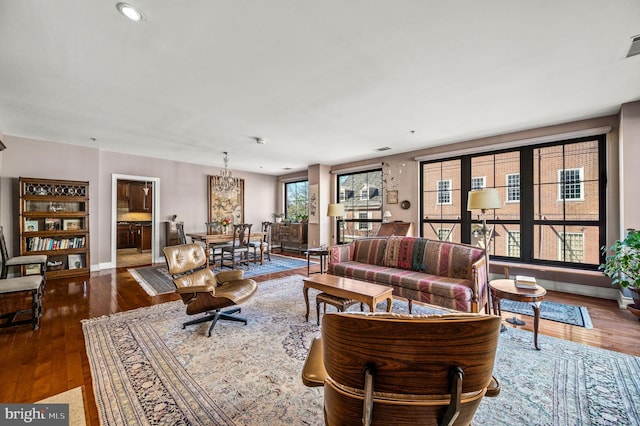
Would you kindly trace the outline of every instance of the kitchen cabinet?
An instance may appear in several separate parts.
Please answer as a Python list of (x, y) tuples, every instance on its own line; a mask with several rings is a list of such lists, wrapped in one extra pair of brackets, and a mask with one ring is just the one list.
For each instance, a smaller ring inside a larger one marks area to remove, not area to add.
[(152, 228), (151, 224), (144, 224), (142, 225), (136, 225), (136, 247), (138, 252), (140, 253), (151, 250), (151, 234)]
[(127, 182), (118, 181), (117, 186), (117, 196), (118, 200), (128, 200), (129, 198), (129, 183)]
[(132, 238), (131, 224), (117, 224), (117, 248), (120, 249), (131, 248), (135, 247), (135, 243)]
[(152, 186), (149, 184), (135, 182), (128, 183), (129, 212), (152, 212)]
[(151, 251), (152, 227), (151, 223), (144, 222), (140, 223), (133, 222), (131, 223), (119, 223), (117, 226), (117, 249), (136, 248), (138, 252)]

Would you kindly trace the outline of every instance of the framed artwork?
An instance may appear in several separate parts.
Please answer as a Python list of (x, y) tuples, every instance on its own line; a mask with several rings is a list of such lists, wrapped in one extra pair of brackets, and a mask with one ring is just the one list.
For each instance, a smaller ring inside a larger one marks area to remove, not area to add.
[(81, 228), (81, 219), (63, 219), (62, 224), (62, 229), (65, 230), (70, 230), (74, 231), (82, 229)]
[(39, 225), (37, 220), (25, 220), (25, 228), (24, 228), (26, 232), (34, 232), (39, 230)]
[(237, 224), (244, 223), (244, 179), (239, 179), (239, 184), (237, 188), (229, 191), (221, 191), (218, 186), (219, 178), (215, 176), (208, 175), (208, 222), (219, 222), (223, 219), (230, 218), (232, 224)]
[(57, 231), (61, 229), (61, 219), (59, 218), (46, 218), (45, 221), (45, 230), (50, 231)]
[(68, 257), (68, 269), (77, 269), (84, 268), (84, 258), (82, 254), (69, 254)]
[(387, 204), (398, 204), (398, 190), (390, 190), (388, 191), (387, 192)]
[(319, 210), (318, 206), (319, 202), (318, 197), (318, 184), (309, 185), (309, 205), (308, 222), (314, 224), (319, 223)]

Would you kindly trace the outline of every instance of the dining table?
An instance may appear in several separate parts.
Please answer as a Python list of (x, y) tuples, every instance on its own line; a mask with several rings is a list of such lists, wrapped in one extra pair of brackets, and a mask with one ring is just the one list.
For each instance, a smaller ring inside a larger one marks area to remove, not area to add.
[[(233, 241), (234, 237), (233, 233), (219, 233), (197, 232), (195, 233), (185, 233), (194, 241), (199, 241), (204, 243), (207, 249), (207, 251), (210, 250), (210, 245), (213, 244), (228, 243)], [(249, 235), (249, 242), (257, 241), (263, 241), (266, 234), (265, 232), (251, 232)], [(264, 265), (264, 245), (260, 243), (260, 258), (251, 260), (253, 262), (260, 262), (261, 265)]]

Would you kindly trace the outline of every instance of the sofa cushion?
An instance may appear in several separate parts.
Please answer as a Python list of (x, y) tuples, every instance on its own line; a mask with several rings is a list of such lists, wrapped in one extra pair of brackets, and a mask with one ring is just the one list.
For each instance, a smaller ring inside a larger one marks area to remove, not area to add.
[(472, 266), (474, 262), (481, 258), (484, 254), (482, 249), (464, 245), (447, 243), (442, 241), (428, 240), (426, 248), (424, 261), (426, 266), (425, 272), (431, 274), (456, 278), (472, 280)]
[(394, 292), (397, 296), (410, 298), (430, 303), (434, 300), (426, 300), (422, 297), (418, 298), (411, 296), (420, 293), (430, 294), (437, 299), (447, 299), (452, 302), (442, 304), (441, 300), (438, 304), (455, 309), (459, 309), (467, 304), (458, 304), (453, 301), (470, 302), (473, 297), (473, 285), (471, 280), (446, 277), (420, 272), (350, 261), (331, 265), (329, 273), (336, 275), (394, 287)]
[(362, 239), (354, 241), (354, 253), (353, 260), (359, 262), (382, 266), (384, 263), (385, 249), (387, 241), (386, 239), (376, 238), (374, 239)]

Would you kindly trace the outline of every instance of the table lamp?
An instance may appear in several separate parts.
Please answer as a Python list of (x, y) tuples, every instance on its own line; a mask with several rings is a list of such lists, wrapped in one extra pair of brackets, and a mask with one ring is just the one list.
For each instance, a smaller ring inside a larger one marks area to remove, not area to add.
[[(339, 217), (343, 217), (345, 213), (344, 205), (339, 203), (333, 203), (328, 205), (327, 214), (327, 216), (336, 218)], [(337, 239), (335, 243), (340, 243)]]
[(383, 215), (383, 223), (387, 223), (389, 222), (392, 215), (390, 211), (385, 211)]

